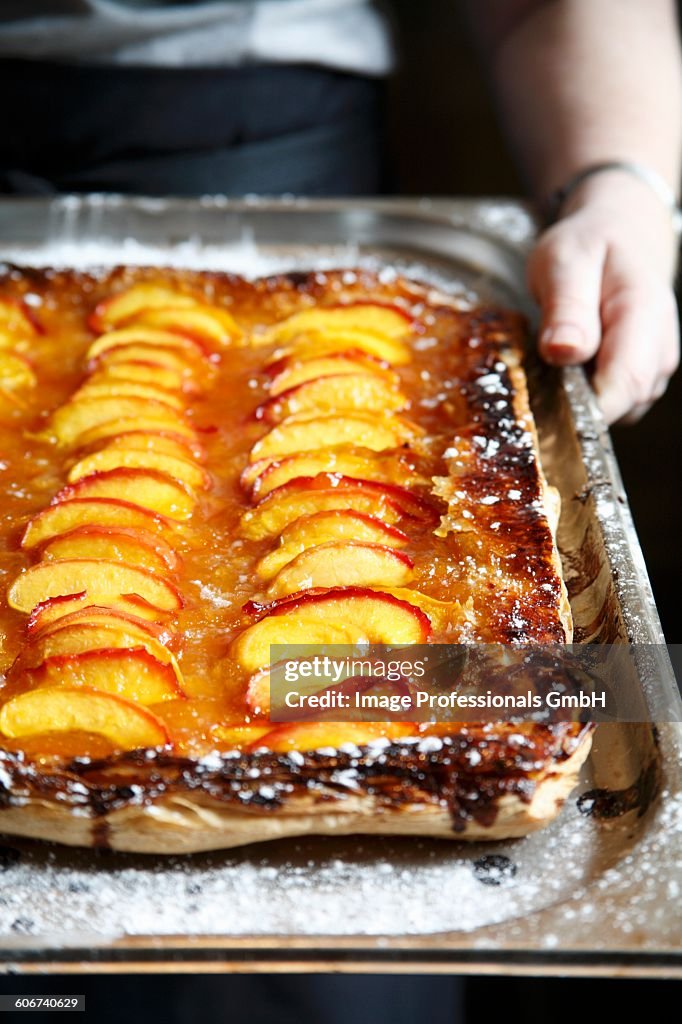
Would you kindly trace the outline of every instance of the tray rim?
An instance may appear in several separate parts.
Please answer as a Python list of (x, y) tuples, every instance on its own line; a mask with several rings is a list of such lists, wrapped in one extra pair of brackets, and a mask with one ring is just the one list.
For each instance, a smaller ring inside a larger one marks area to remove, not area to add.
[[(608, 946), (596, 949), (589, 925), (586, 938), (564, 936), (558, 949), (546, 950), (536, 943), (484, 940), (481, 935), (496, 928), (485, 928), (473, 933), (459, 932), (396, 936), (169, 936), (131, 936), (111, 940), (89, 935), (82, 949), (75, 940), (56, 949), (48, 944), (36, 949), (35, 938), (0, 939), (0, 970), (130, 970), (191, 969), (244, 970), (426, 970), (486, 973), (501, 967), (513, 973), (585, 973), (652, 976), (682, 976), (682, 950), (652, 933), (642, 942), (607, 940)], [(221, 196), (190, 198), (96, 195), (1, 198), (0, 210), (33, 209), (46, 215), (50, 208), (91, 211), (127, 209), (162, 216), (176, 208), (184, 211), (217, 210), (248, 216), (260, 212), (352, 213), (393, 215), (414, 222), (425, 221), (480, 234), (521, 262), (532, 241), (535, 224), (529, 205), (508, 199), (404, 198), (347, 200), (255, 197), (232, 199)], [(645, 565), (606, 426), (582, 368), (572, 367), (562, 371), (563, 383), (572, 412), (579, 408), (592, 427), (578, 433), (581, 452), (598, 505), (598, 487), (609, 488), (615, 497), (620, 533), (628, 544), (615, 548), (604, 535), (607, 554), (612, 569), (629, 561), (638, 575), (648, 643), (665, 643)], [(681, 787), (682, 725), (670, 722), (660, 729), (661, 754), (668, 785)], [(536, 921), (543, 928), (555, 907), (551, 906), (496, 927), (501, 934), (509, 923)], [(679, 720), (682, 706), (671, 669), (666, 683), (673, 706), (677, 703)], [(619, 597), (628, 632), (633, 628), (632, 608)], [(510, 224), (516, 237), (510, 241)], [(672, 856), (667, 867), (674, 868)]]

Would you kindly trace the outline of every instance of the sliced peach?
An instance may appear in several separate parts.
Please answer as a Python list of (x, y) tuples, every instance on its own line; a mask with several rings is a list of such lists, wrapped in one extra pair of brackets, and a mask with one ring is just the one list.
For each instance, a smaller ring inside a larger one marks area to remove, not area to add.
[[(17, 669), (23, 670), (34, 669), (53, 657), (69, 657), (97, 650), (124, 650), (143, 649), (164, 667), (171, 667), (176, 683), (170, 687), (168, 672), (159, 678), (159, 685), (164, 687), (165, 696), (158, 698), (163, 700), (182, 691), (182, 676), (174, 654), (157, 639), (144, 629), (112, 620), (105, 622), (101, 620), (97, 623), (85, 621), (58, 626), (42, 632), (25, 647), (19, 655), (12, 670)], [(103, 688), (92, 681), (87, 684), (99, 689)], [(147, 667), (145, 663), (139, 667), (143, 673)], [(122, 696), (133, 696), (122, 692)], [(156, 702), (151, 699), (145, 702), (152, 703)]]
[(94, 525), (80, 527), (52, 538), (41, 551), (41, 560), (48, 561), (76, 558), (102, 558), (139, 566), (164, 574), (176, 572), (179, 566), (179, 558), (169, 544), (159, 536), (139, 529), (114, 528)]
[[(182, 354), (188, 360), (193, 361), (216, 360), (217, 356), (212, 356), (208, 349), (196, 340), (168, 331), (157, 330), (140, 326), (110, 332), (102, 335), (91, 344), (86, 353), (88, 360), (94, 360), (100, 358), (103, 354), (115, 349), (119, 350), (125, 348), (144, 344), (148, 346), (167, 348)], [(130, 356), (130, 352), (123, 354)]]
[[(175, 657), (166, 647), (144, 630), (112, 621), (107, 623), (101, 621), (66, 624), (42, 633), (25, 646), (13, 667), (13, 672), (37, 668), (49, 659), (67, 657), (73, 660), (76, 656), (97, 651), (130, 651), (142, 649), (164, 667), (170, 666), (176, 681), (171, 685), (168, 673), (153, 675), (146, 661), (131, 662), (134, 669), (136, 664), (142, 675), (146, 674), (158, 684), (159, 700), (177, 697), (182, 691), (183, 679)], [(90, 661), (78, 662), (85, 666), (88, 672), (102, 671), (106, 668), (93, 658), (91, 663), (100, 665), (100, 669), (93, 669)], [(86, 684), (98, 689), (109, 688), (95, 683), (94, 678), (88, 680)], [(116, 687), (114, 692), (118, 692), (133, 699), (141, 699)], [(147, 699), (141, 703), (155, 703), (155, 699)], [(76, 681), (71, 678), (69, 684)]]
[(388, 524), (397, 523), (401, 517), (401, 509), (396, 503), (387, 498), (377, 501), (376, 497), (361, 489), (346, 491), (330, 488), (324, 491), (308, 491), (292, 493), (283, 498), (279, 488), (267, 497), (258, 507), (243, 514), (240, 522), (239, 531), (245, 537), (258, 540), (278, 535), (287, 526), (300, 518), (323, 512), (349, 510), (375, 516)]
[(207, 472), (188, 459), (148, 450), (126, 450), (121, 447), (108, 446), (99, 451), (87, 456), (72, 467), (67, 480), (74, 482), (95, 473), (99, 473), (121, 468), (150, 469), (163, 473), (191, 489), (204, 489), (210, 487), (211, 479)]
[(6, 351), (0, 351), (0, 387), (11, 390), (35, 386), (36, 378), (30, 363), (23, 357), (14, 353)]
[(151, 360), (127, 360), (120, 362), (103, 362), (95, 370), (89, 379), (90, 383), (103, 383), (115, 381), (126, 381), (136, 383), (150, 383), (159, 388), (184, 392), (197, 391), (199, 387), (191, 380), (191, 375), (182, 370)]
[(22, 548), (31, 548), (53, 537), (83, 526), (97, 526), (141, 530), (172, 537), (173, 532), (173, 523), (164, 517), (150, 512), (130, 502), (100, 498), (87, 499), (79, 498), (50, 505), (31, 519), (24, 531), (21, 541)]
[(82, 436), (90, 431), (107, 423), (128, 419), (141, 425), (151, 420), (163, 425), (165, 429), (181, 433), (186, 432), (191, 429), (183, 416), (166, 403), (147, 398), (135, 397), (112, 396), (105, 398), (81, 399), (73, 399), (56, 410), (51, 417), (47, 433), (54, 436), (61, 444), (85, 443)]
[(146, 363), (150, 362), (181, 373), (185, 379), (197, 376), (208, 376), (215, 372), (215, 368), (196, 352), (187, 353), (181, 346), (169, 347), (157, 344), (128, 342), (107, 349), (89, 363), (89, 369), (96, 369), (100, 370), (123, 364), (141, 361)]
[(71, 397), (71, 401), (78, 401), (122, 396), (123, 397), (137, 397), (154, 400), (169, 405), (180, 412), (186, 407), (187, 401), (176, 392), (149, 384), (122, 380), (98, 382), (91, 378), (84, 383)]
[(252, 447), (250, 458), (252, 462), (266, 457), (283, 455), (347, 444), (355, 445), (379, 451), (400, 446), (421, 436), (423, 432), (419, 427), (398, 415), (383, 415), (354, 411), (341, 414), (318, 415), (298, 414), (289, 418), (276, 426)]
[(183, 693), (179, 686), (173, 666), (169, 663), (161, 663), (143, 647), (125, 649), (116, 647), (94, 649), (75, 654), (52, 655), (35, 668), (23, 671), (19, 677), (20, 684), (31, 689), (47, 686), (82, 687), (115, 695), (142, 705), (152, 705), (167, 700), (182, 699)]
[(112, 694), (82, 687), (52, 686), (28, 691), (11, 699), (0, 709), (0, 733), (10, 738), (19, 738), (43, 733), (77, 731), (103, 735), (118, 749), (127, 750), (165, 746), (170, 742), (167, 730), (158, 717), (134, 703)]
[(63, 488), (53, 499), (52, 504), (78, 499), (104, 498), (126, 501), (176, 521), (185, 521), (191, 517), (196, 501), (194, 495), (187, 489), (163, 473), (149, 469), (120, 468), (102, 472), (97, 472)]
[(168, 438), (187, 447), (193, 458), (203, 461), (205, 457), (204, 449), (198, 440), (196, 432), (189, 424), (178, 419), (175, 423), (165, 415), (154, 415), (127, 417), (109, 420), (83, 432), (78, 439), (78, 449), (84, 449), (103, 441), (127, 444), (133, 434), (139, 443), (140, 434), (145, 436), (144, 447), (151, 447), (151, 442), (147, 438), (151, 436)]
[[(147, 620), (132, 612), (124, 609), (137, 607), (126, 599), (121, 600), (121, 607), (86, 604), (85, 594), (76, 597), (54, 598), (37, 606), (32, 613), (27, 626), (27, 633), (30, 639), (42, 636), (68, 626), (77, 625), (101, 625), (121, 628), (129, 631), (140, 632), (144, 635), (159, 640), (164, 644), (172, 639), (172, 632), (164, 624)], [(66, 613), (56, 616), (56, 610)]]
[(63, 561), (45, 562), (26, 569), (18, 576), (8, 590), (8, 602), (11, 608), (28, 613), (40, 603), (53, 597), (79, 594), (85, 592), (99, 604), (106, 604), (108, 598), (123, 595), (137, 595), (163, 611), (176, 611), (182, 607), (183, 599), (177, 588), (168, 580), (143, 568), (100, 559), (69, 559)]
[(240, 519), (240, 531), (244, 536), (255, 539), (278, 534), (297, 518), (319, 512), (348, 509), (374, 516), (390, 524), (401, 518), (408, 518), (427, 521), (435, 517), (434, 507), (402, 487), (331, 474), (322, 473), (312, 477), (297, 477), (270, 492), (256, 507), (245, 512)]
[(374, 480), (403, 485), (429, 483), (428, 479), (419, 475), (401, 453), (378, 453), (371, 450), (348, 445), (334, 447), (324, 450), (285, 456), (280, 459), (270, 458), (261, 460), (246, 467), (241, 476), (240, 481), (252, 498), (260, 500), (273, 490), (296, 476), (312, 476), (322, 472), (346, 475), (368, 480)]
[(404, 552), (381, 545), (342, 541), (336, 541), (310, 548), (298, 555), (278, 573), (267, 592), (269, 597), (279, 598), (304, 589), (346, 586), (374, 586), (399, 587), (409, 582), (413, 574), (413, 562)]
[(106, 449), (120, 451), (139, 451), (154, 452), (175, 458), (189, 460), (196, 462), (206, 462), (206, 453), (203, 447), (199, 442), (165, 432), (148, 430), (138, 431), (125, 431), (118, 436), (106, 438)]
[(404, 737), (416, 734), (416, 726), (410, 723), (392, 722), (388, 723), (330, 722), (317, 722), (313, 723), (295, 723), (280, 725), (261, 737), (252, 745), (251, 749), (266, 748), (274, 752), (309, 751), (324, 749), (336, 750), (350, 744), (361, 747), (380, 739), (399, 740)]
[(385, 381), (389, 385), (396, 388), (400, 386), (400, 378), (396, 373), (388, 369), (387, 365), (359, 350), (347, 350), (342, 352), (334, 353), (326, 357), (301, 360), (286, 358), (279, 364), (271, 364), (269, 370), (273, 378), (269, 387), (270, 394), (274, 396), (307, 381), (333, 375), (345, 374), (370, 373)]
[(177, 308), (191, 308), (197, 304), (197, 299), (178, 290), (150, 283), (140, 283), (100, 301), (88, 320), (92, 329), (99, 332), (109, 330), (139, 314), (150, 310), (170, 306)]
[(300, 413), (311, 412), (325, 413), (346, 410), (358, 410), (388, 412), (404, 410), (409, 404), (405, 395), (380, 378), (365, 373), (332, 375), (307, 381), (270, 398), (256, 409), (256, 418), (271, 423), (277, 423), (289, 416)]
[(174, 664), (174, 656), (150, 629), (150, 624), (103, 606), (91, 606), (47, 624), (40, 629), (31, 628), (27, 641), (12, 668), (35, 668), (47, 658), (57, 655), (74, 655), (97, 649), (128, 649), (143, 647), (164, 664)]
[(408, 334), (413, 326), (413, 320), (409, 313), (398, 306), (372, 302), (353, 302), (348, 304), (322, 308), (317, 307), (300, 311), (272, 326), (262, 336), (257, 336), (256, 340), (268, 343), (283, 343), (303, 333), (315, 332), (323, 334), (341, 331), (356, 331), (369, 332), (392, 339), (401, 338)]
[[(285, 645), (379, 643), (395, 645), (427, 642), (432, 628), (427, 615), (416, 606), (387, 594), (360, 587), (348, 587), (319, 591), (306, 591), (262, 607), (265, 616), (241, 633), (233, 643), (232, 652), (239, 664), (249, 673), (270, 664), (270, 645)], [(259, 608), (253, 603), (244, 610)]]
[(147, 624), (150, 630), (160, 639), (167, 636), (166, 623), (171, 613), (155, 606), (135, 594), (107, 596), (105, 604), (98, 604), (97, 597), (83, 592), (78, 594), (58, 596), (41, 602), (32, 610), (27, 625), (27, 634), (32, 635), (50, 628), (57, 623), (67, 622), (70, 617), (93, 615), (93, 621), (102, 613), (130, 616)]
[(295, 520), (281, 532), (279, 546), (261, 559), (256, 568), (258, 575), (264, 579), (270, 579), (300, 553), (318, 545), (335, 540), (365, 542), (400, 548), (408, 543), (407, 534), (376, 517), (344, 508), (304, 516)]
[(212, 342), (222, 346), (228, 345), (244, 333), (233, 318), (227, 311), (214, 306), (196, 306), (192, 308), (169, 307), (145, 312), (137, 321), (155, 328), (177, 333), (197, 340)]
[(44, 329), (31, 309), (26, 303), (18, 299), (7, 297), (0, 297), (0, 330), (20, 338), (28, 337), (44, 333)]
[(347, 331), (342, 333), (306, 333), (294, 338), (283, 348), (277, 349), (270, 363), (266, 365), (266, 370), (287, 358), (294, 358), (298, 360), (307, 360), (332, 356), (351, 349), (356, 350), (389, 366), (402, 366), (408, 364), (412, 358), (411, 350), (405, 343), (399, 340), (360, 331)]

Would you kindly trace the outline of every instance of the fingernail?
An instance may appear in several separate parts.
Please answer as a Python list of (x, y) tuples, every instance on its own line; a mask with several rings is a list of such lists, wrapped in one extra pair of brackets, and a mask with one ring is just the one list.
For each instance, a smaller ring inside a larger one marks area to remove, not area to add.
[(584, 332), (574, 324), (558, 324), (545, 329), (540, 336), (540, 346), (543, 356), (550, 361), (560, 364), (579, 361), (584, 343)]

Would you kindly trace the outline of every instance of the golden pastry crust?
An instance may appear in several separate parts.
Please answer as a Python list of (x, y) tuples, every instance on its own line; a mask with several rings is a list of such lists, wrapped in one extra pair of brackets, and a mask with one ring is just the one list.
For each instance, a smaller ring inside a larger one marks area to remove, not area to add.
[[(448, 737), (444, 726), (422, 729), (419, 736), (335, 754), (305, 750), (282, 754), (259, 751), (257, 742), (237, 752), (148, 751), (74, 757), (26, 757), (16, 742), (2, 754), (0, 829), (8, 833), (54, 840), (71, 845), (109, 846), (121, 850), (176, 853), (223, 848), (290, 835), (371, 833), (425, 835), (477, 840), (520, 836), (551, 821), (573, 786), (591, 747), (591, 726), (561, 721), (552, 725), (457, 726)], [(483, 511), (475, 526), (483, 542), (519, 551), (518, 569), (478, 618), (475, 634), (454, 639), (493, 642), (557, 643), (571, 640), (573, 626), (555, 538), (560, 504), (558, 493), (544, 478), (522, 364), (523, 323), (516, 315), (488, 309), (465, 309), (425, 287), (398, 277), (386, 283), (367, 273), (292, 274), (250, 283), (226, 274), (123, 268), (100, 275), (47, 271), (14, 271), (1, 284), (12, 297), (39, 294), (49, 327), (63, 317), (81, 347), (65, 354), (66, 389), (60, 400), (68, 399), (68, 381), (79, 383), (79, 361), (91, 339), (83, 325), (97, 303), (138, 283), (158, 283), (230, 311), (245, 331), (255, 330), (255, 346), (263, 343), (262, 329), (302, 310), (368, 301), (418, 311), (423, 321), (461, 347), (451, 366), (444, 355), (439, 373), (461, 374), (461, 397), (452, 402), (454, 456), (439, 456), (448, 473), (437, 478), (430, 493), (441, 501), (441, 538), (460, 528), (469, 502), (479, 501), (485, 487), (496, 487), (495, 515)], [(461, 349), (468, 337), (476, 341), (464, 358)], [(18, 627), (10, 620), (10, 649)]]

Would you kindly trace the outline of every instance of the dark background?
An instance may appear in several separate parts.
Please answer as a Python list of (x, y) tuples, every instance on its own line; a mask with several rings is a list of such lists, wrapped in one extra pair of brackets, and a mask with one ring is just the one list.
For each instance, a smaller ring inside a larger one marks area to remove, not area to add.
[[(400, 53), (400, 68), (388, 92), (389, 144), (393, 176), (399, 192), (438, 195), (523, 195), (523, 188), (496, 120), (493, 101), (454, 0), (428, 0), (422, 4), (409, 0), (392, 0)], [(614, 428), (613, 438), (667, 639), (674, 644), (682, 639), (677, 617), (677, 586), (682, 566), (681, 547), (677, 530), (677, 507), (682, 496), (678, 410), (682, 403), (682, 374), (676, 374), (665, 396), (637, 426)]]

